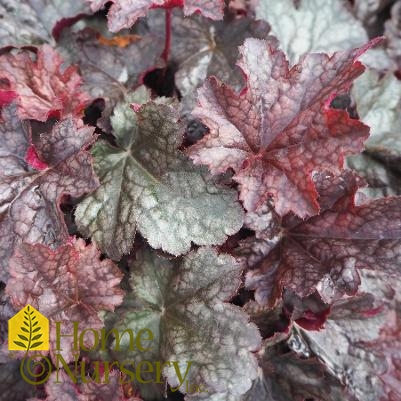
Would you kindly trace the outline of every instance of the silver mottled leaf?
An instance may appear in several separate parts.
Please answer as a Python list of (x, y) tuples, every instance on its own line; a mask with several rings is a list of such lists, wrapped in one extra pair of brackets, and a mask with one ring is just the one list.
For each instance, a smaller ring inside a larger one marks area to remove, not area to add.
[[(216, 400), (229, 400), (246, 392), (257, 373), (257, 363), (252, 351), (256, 351), (260, 345), (260, 337), (256, 326), (248, 322), (250, 318), (238, 307), (226, 302), (236, 291), (241, 281), (242, 266), (232, 256), (220, 254), (209, 248), (202, 248), (195, 252), (192, 252), (182, 259), (169, 260), (158, 256), (148, 250), (139, 251), (132, 267), (130, 280), (133, 290), (136, 307), (122, 305), (118, 310), (119, 320), (113, 325), (121, 329), (131, 328), (135, 333), (140, 329), (147, 328), (153, 332), (154, 340), (141, 342), (144, 348), (153, 347), (147, 351), (129, 350), (127, 339), (121, 339), (120, 350), (116, 354), (119, 359), (134, 358), (137, 364), (142, 360), (177, 361), (183, 374), (187, 366), (187, 361), (194, 361), (188, 370), (187, 380), (191, 383), (204, 386), (208, 391), (209, 398), (216, 393)], [(175, 369), (171, 366), (165, 366), (163, 373), (172, 387), (180, 386)], [(185, 384), (179, 389), (186, 393)], [(115, 348), (116, 342), (110, 348)]]
[[(187, 252), (193, 242), (199, 245), (222, 244), (228, 236), (238, 231), (242, 225), (243, 213), (233, 190), (216, 185), (206, 171), (193, 166), (178, 149), (182, 140), (183, 128), (178, 121), (178, 112), (171, 105), (159, 103), (147, 102), (134, 112), (130, 109), (128, 104), (121, 103), (115, 110), (112, 120), (117, 147), (112, 146), (105, 142), (100, 142), (95, 145), (92, 152), (95, 160), (95, 170), (100, 178), (101, 185), (95, 193), (81, 202), (76, 211), (78, 228), (86, 236), (91, 236), (110, 257), (117, 259), (131, 250), (136, 229), (148, 240), (151, 246), (177, 255)], [(141, 90), (130, 97), (130, 102), (141, 103), (146, 100), (147, 93)]]

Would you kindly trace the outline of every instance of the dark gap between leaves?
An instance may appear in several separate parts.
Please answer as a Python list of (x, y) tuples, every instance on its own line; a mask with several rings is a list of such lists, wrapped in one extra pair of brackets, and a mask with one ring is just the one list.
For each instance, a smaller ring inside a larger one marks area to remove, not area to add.
[(178, 89), (175, 84), (175, 74), (178, 69), (178, 64), (172, 62), (164, 68), (160, 68), (154, 69), (146, 73), (143, 79), (143, 83), (150, 89), (154, 95), (168, 97), (176, 97), (181, 101), (181, 95)]

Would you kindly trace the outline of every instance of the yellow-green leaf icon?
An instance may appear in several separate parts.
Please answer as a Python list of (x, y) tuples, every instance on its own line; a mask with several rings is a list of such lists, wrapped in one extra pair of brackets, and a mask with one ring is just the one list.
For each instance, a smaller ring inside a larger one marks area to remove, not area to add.
[(8, 321), (8, 346), (9, 350), (29, 351), (32, 350), (49, 350), (49, 322), (47, 318), (30, 305), (28, 305), (20, 311)]

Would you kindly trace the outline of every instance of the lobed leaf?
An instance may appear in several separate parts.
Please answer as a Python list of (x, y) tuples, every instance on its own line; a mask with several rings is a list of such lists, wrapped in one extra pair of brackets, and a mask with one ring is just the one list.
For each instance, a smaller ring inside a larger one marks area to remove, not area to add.
[(330, 170), (336, 173), (342, 169), (344, 156), (361, 150), (370, 128), (356, 120), (352, 120), (344, 110), (331, 109), (328, 105), (334, 95), (345, 92), (355, 78), (363, 72), (363, 66), (355, 60), (372, 42), (363, 48), (335, 54), (331, 57), (323, 54), (306, 54), (297, 65), (290, 69), (283, 53), (270, 42), (254, 39), (246, 39), (240, 50), (242, 57), (238, 64), (247, 76), (246, 90), (238, 94), (214, 78), (210, 78), (199, 91), (199, 106), (194, 111), (194, 115), (202, 120), (211, 132), (189, 149), (189, 154), (196, 164), (207, 164), (213, 173), (223, 172), (230, 168), (236, 172), (234, 178), (240, 185), (240, 198), (247, 210), (255, 210), (272, 196), (277, 214), (284, 215), (291, 211), (303, 218), (316, 214), (319, 210), (316, 190), (312, 180), (312, 172), (318, 170)]
[[(193, 166), (178, 149), (182, 139), (183, 127), (178, 121), (178, 112), (171, 105), (153, 102), (147, 102), (134, 113), (127, 104), (122, 103), (116, 107), (112, 119), (113, 132), (118, 146), (113, 146), (103, 141), (96, 144), (92, 151), (95, 163), (95, 170), (100, 179), (101, 185), (96, 192), (85, 199), (79, 205), (75, 214), (78, 228), (84, 236), (91, 236), (111, 258), (117, 259), (130, 252), (137, 229), (147, 239), (151, 246), (178, 255), (189, 251), (192, 242), (199, 245), (222, 244), (228, 236), (238, 231), (242, 225), (243, 214), (234, 191), (215, 184), (206, 171)], [(144, 102), (148, 94), (142, 89), (131, 96), (130, 101)]]
[[(1, 167), (0, 180), (1, 217), (0, 224), (0, 277), (5, 283), (8, 278), (8, 261), (14, 250), (21, 242), (42, 243), (55, 247), (67, 240), (69, 236), (60, 207), (62, 196), (68, 194), (77, 197), (88, 191), (95, 189), (98, 184), (93, 172), (90, 155), (84, 149), (94, 141), (93, 133), (94, 129), (83, 125), (80, 121), (75, 120), (70, 116), (66, 119), (55, 124), (49, 132), (35, 139), (35, 147), (29, 145), (32, 141), (29, 124), (23, 123), (19, 120), (15, 104), (3, 109), (2, 117), (4, 121), (0, 126), (0, 163)], [(29, 149), (35, 149), (36, 158), (45, 169), (41, 171), (34, 171), (24, 159)]]
[[(10, 277), (6, 289), (12, 305), (18, 309), (29, 303), (53, 322), (50, 328), (50, 352), (53, 359), (56, 352), (61, 354), (67, 362), (74, 360), (72, 351), (73, 347), (73, 339), (64, 337), (60, 339), (61, 349), (56, 351), (56, 326), (54, 322), (61, 322), (61, 333), (66, 335), (74, 332), (73, 322), (84, 323), (86, 328), (97, 330), (103, 328), (103, 320), (99, 315), (99, 311), (111, 311), (122, 302), (124, 292), (118, 287), (122, 277), (122, 273), (109, 259), (100, 260), (100, 254), (94, 245), (85, 246), (83, 239), (71, 240), (69, 244), (60, 246), (53, 250), (41, 244), (32, 245), (24, 243), (19, 246), (10, 261)], [(93, 338), (84, 338), (86, 348), (93, 346)], [(41, 342), (33, 343), (32, 348), (39, 346)]]
[[(357, 292), (360, 282), (359, 269), (370, 269), (382, 272), (389, 277), (398, 277), (400, 273), (397, 260), (401, 260), (401, 197), (390, 197), (367, 201), (359, 205), (355, 205), (355, 198), (359, 183), (356, 176), (348, 172), (342, 176), (344, 190), (340, 197), (337, 177), (327, 177), (336, 191), (324, 190), (322, 184), (320, 190), (328, 208), (318, 215), (304, 221), (290, 217), (283, 218), (281, 239), (273, 250), (256, 267), (247, 274), (247, 286), (252, 289), (256, 289), (256, 298), (258, 302), (273, 306), (281, 296), (282, 288), (289, 288), (297, 294), (304, 297), (317, 290), (324, 301), (329, 303), (344, 294), (353, 295)], [(331, 194), (332, 201), (325, 199), (324, 192)], [(327, 183), (325, 188), (331, 188)]]
[[(190, 383), (202, 384), (207, 388), (209, 397), (226, 397), (230, 399), (247, 391), (257, 374), (257, 364), (252, 352), (260, 347), (260, 337), (256, 327), (248, 322), (248, 316), (238, 307), (227, 302), (240, 286), (242, 266), (232, 256), (220, 254), (209, 248), (201, 248), (195, 252), (192, 252), (182, 259), (170, 260), (160, 257), (148, 250), (140, 250), (132, 267), (130, 280), (133, 290), (133, 297), (125, 307), (124, 303), (118, 311), (118, 318), (114, 325), (120, 329), (130, 328), (135, 332), (145, 327), (152, 331), (155, 339), (151, 342), (143, 342), (144, 349), (151, 345), (152, 349), (145, 352), (128, 349), (129, 345), (122, 337), (119, 352), (113, 351), (118, 358), (133, 357), (137, 362), (144, 360), (178, 361), (181, 371), (185, 370), (187, 361), (194, 361), (186, 376)], [(165, 366), (164, 374), (172, 387), (179, 386), (174, 368)], [(185, 385), (178, 390), (185, 392)], [(188, 400), (193, 396), (188, 394)]]
[[(59, 54), (49, 45), (44, 45), (38, 48), (36, 60), (32, 60), (32, 53), (28, 50), (21, 50), (16, 55), (9, 53), (0, 56), (0, 79), (5, 80), (9, 83), (9, 88), (17, 94), (19, 115), (21, 119), (33, 119), (41, 121), (45, 121), (50, 117), (64, 118), (70, 114), (77, 116), (81, 116), (85, 107), (89, 104), (90, 98), (86, 93), (80, 91), (81, 79), (75, 67), (62, 68), (63, 60)], [(0, 87), (0, 93), (4, 90)]]

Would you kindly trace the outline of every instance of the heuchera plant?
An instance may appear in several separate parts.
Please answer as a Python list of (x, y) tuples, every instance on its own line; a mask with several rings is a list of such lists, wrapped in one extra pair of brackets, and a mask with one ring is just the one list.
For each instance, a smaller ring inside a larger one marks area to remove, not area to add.
[[(401, 63), (400, 1), (296, 0), (111, 0), (0, 0), (0, 297), (0, 400), (136, 401), (171, 400), (204, 401), (401, 401), (401, 280)], [(50, 350), (39, 352), (49, 363), (30, 366), (37, 385), (26, 382), (19, 371), (24, 352), (8, 352), (7, 320), (29, 303), (50, 319)], [(93, 330), (139, 331), (147, 327), (153, 335), (152, 346), (141, 350), (113, 337), (96, 349), (94, 337), (86, 336), (78, 355), (71, 334), (77, 323)], [(159, 361), (160, 372), (147, 369), (141, 381), (128, 380), (133, 374), (118, 368), (126, 362)], [(67, 365), (56, 370), (56, 321), (62, 328), (61, 356)], [(74, 383), (67, 371), (80, 361), (84, 375)], [(187, 381), (183, 386), (176, 366), (167, 361), (178, 361)], [(99, 370), (99, 381), (93, 380), (95, 362)]]

